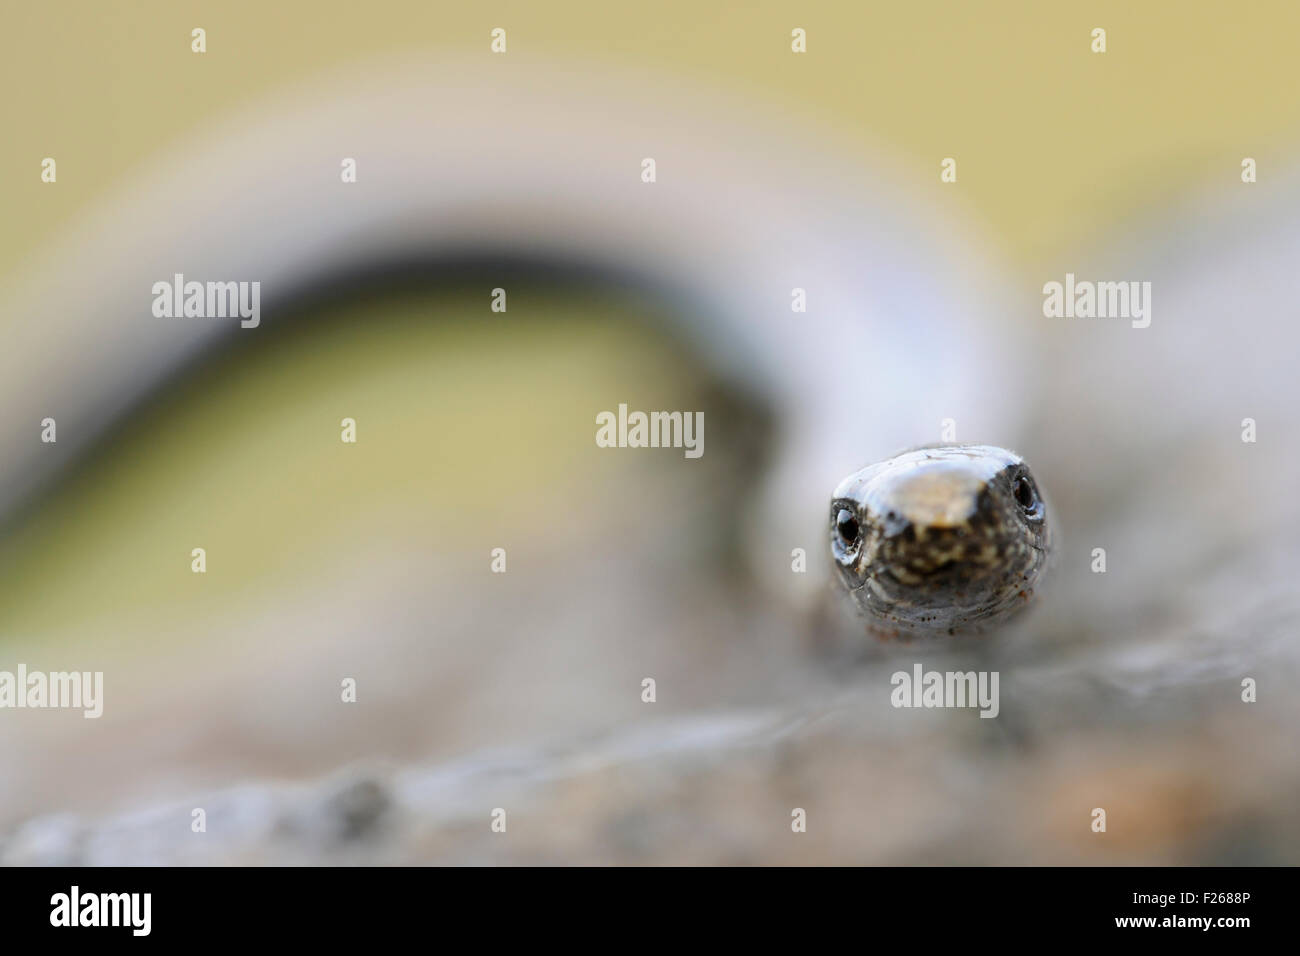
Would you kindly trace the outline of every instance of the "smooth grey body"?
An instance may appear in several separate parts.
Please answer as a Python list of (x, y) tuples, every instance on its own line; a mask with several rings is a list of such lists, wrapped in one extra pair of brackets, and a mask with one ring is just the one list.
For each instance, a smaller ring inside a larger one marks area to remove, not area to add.
[[(749, 103), (656, 79), (603, 73), (601, 83), (515, 54), (486, 65), (480, 57), (438, 64), (401, 60), (346, 72), (311, 92), (284, 95), (141, 171), (129, 193), (97, 212), (31, 268), (3, 306), (13, 323), (0, 363), (0, 523), (187, 364), (239, 337), (271, 327), (301, 291), (387, 262), (464, 257), (577, 264), (593, 273), (625, 278), (661, 297), (674, 323), (668, 332), (692, 345), (721, 380), (763, 398), (775, 416), (779, 447), (768, 468), (734, 493), (755, 501), (763, 519), (744, 521), (748, 569), (789, 600), (816, 600), (829, 565), (822, 549), (812, 546), (826, 492), (860, 454), (877, 456), (937, 434), (944, 419), (955, 418), (972, 433), (1011, 434), (1022, 417), (1018, 404), (995, 385), (1021, 366), (1017, 347), (981, 338), (1002, 296), (1000, 269), (974, 254), (960, 222), (874, 186), (860, 151), (846, 161), (823, 148), (824, 131), (748, 120)], [(153, 317), (151, 286), (178, 273), (194, 281), (261, 281), (261, 328), (241, 329), (237, 321)], [(827, 375), (825, 356), (836, 352), (871, 357), (878, 371), (870, 377)], [(355, 185), (339, 182), (339, 130), (366, 149)], [(809, 575), (793, 576), (778, 557), (801, 545), (810, 557)], [(920, 353), (928, 353), (926, 388), (911, 388), (906, 370)], [(58, 419), (57, 446), (34, 439), (45, 416)], [(657, 181), (642, 182), (642, 159), (657, 160)], [(865, 402), (877, 412), (868, 420), (857, 413)]]

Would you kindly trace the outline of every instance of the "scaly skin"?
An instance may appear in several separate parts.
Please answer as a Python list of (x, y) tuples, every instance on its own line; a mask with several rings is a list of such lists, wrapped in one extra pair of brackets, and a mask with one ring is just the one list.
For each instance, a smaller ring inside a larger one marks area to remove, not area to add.
[(962, 444), (919, 447), (864, 468), (839, 483), (830, 505), (830, 547), (840, 578), (865, 618), (869, 632), (883, 638), (978, 633), (997, 626), (1028, 605), (1048, 565), (1052, 549), (1052, 535), (1046, 503), (1022, 457), (996, 446)]

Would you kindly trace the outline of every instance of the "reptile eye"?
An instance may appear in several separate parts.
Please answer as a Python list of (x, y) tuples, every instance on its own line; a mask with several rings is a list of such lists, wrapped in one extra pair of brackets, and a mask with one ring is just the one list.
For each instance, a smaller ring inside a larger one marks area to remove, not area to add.
[(1022, 474), (1015, 479), (1012, 488), (1014, 498), (1020, 507), (1027, 512), (1034, 510), (1037, 504), (1037, 495), (1032, 484), (1026, 476)]
[(840, 509), (836, 516), (836, 529), (841, 542), (846, 548), (851, 546), (857, 541), (860, 529), (858, 520), (850, 510)]

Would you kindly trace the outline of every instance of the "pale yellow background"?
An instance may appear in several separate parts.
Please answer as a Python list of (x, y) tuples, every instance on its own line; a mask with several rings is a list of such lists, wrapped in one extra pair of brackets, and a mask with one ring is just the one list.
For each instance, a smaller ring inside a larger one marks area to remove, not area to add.
[[(963, 207), (1023, 275), (1062, 249), (1088, 247), (1178, 195), (1236, 184), (1243, 155), (1257, 158), (1262, 182), (1291, 163), (1300, 126), (1300, 90), (1293, 73), (1300, 9), (1296, 3), (613, 3), (161, 2), (9, 4), (3, 15), (0, 276), (10, 276), (100, 198), (131, 181), (159, 148), (256, 103), (259, 97), (373, 53), (422, 51), (432, 60), (450, 50), (487, 52), (491, 27), (507, 27), (511, 53), (640, 66), (747, 93), (780, 114), (811, 114), (839, 137), (892, 159), (909, 187)], [(611, 309), (547, 302), (541, 313), (588, 326), (581, 336), (357, 323), (349, 334), (257, 360), (238, 381), (203, 382), (118, 446), (93, 479), (71, 486), (20, 534), (0, 544), (0, 637), (165, 633), (236, 595), (287, 586), (354, 541), (359, 527), (386, 527), (371, 498), (410, 533), (451, 534), (458, 515), (488, 511), (501, 489), (480, 476), (508, 474), (513, 461), (527, 460), (543, 478), (498, 518), (503, 527), (527, 527), (572, 489), (561, 464), (572, 451), (546, 423), (588, 418), (591, 396), (617, 386), (635, 400), (670, 381), (668, 366), (603, 322)], [(334, 423), (344, 414), (358, 414), (368, 455), (341, 461)], [(200, 541), (219, 557), (199, 592), (186, 555)], [(959, 184), (940, 186), (937, 165), (945, 155), (958, 158)], [(807, 29), (809, 53), (790, 54), (790, 29)], [(58, 184), (40, 183), (40, 160), (57, 158)], [(190, 53), (190, 29), (207, 29), (208, 53)], [(1091, 53), (1091, 29), (1107, 29), (1109, 52)], [(509, 386), (474, 391), (481, 372)], [(444, 315), (472, 306), (444, 301)]]
[[(506, 27), (512, 52), (582, 59), (594, 57), (667, 70), (763, 97), (780, 109), (818, 116), (845, 133), (885, 147), (911, 166), (918, 184), (937, 183), (937, 160), (958, 157), (961, 194), (1014, 256), (1087, 236), (1198, 182), (1237, 177), (1242, 156), (1258, 158), (1265, 178), (1290, 162), (1300, 130), (1300, 87), (1293, 72), (1300, 6), (1291, 2), (1165, 2), (653, 3), (238, 2), (162, 2), (12, 4), (3, 19), (4, 149), (0, 152), (5, 218), (0, 263), (8, 267), (62, 226), (86, 203), (129, 176), (156, 148), (270, 92), (357, 57), (396, 51), (487, 51), (491, 27)], [(57, 189), (41, 188), (38, 162), (56, 156), (61, 176)], [(807, 29), (810, 51), (802, 58), (789, 53), (790, 29)], [(197, 25), (208, 31), (209, 53), (191, 55), (189, 32)], [(1109, 52), (1092, 55), (1089, 32), (1099, 26), (1108, 29)]]

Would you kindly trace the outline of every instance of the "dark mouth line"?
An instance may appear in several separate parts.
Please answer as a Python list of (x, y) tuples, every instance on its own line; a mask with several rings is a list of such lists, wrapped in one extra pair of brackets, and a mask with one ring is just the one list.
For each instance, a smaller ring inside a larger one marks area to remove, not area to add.
[[(957, 570), (963, 566), (982, 573), (972, 576), (973, 579), (981, 577), (995, 569), (998, 562), (981, 563), (963, 559), (947, 560), (936, 567), (925, 570), (920, 570), (905, 568), (906, 573), (923, 578), (930, 578), (939, 576), (945, 573)], [(884, 572), (903, 587), (908, 587), (909, 583), (899, 578), (894, 565), (889, 565), (884, 568)]]

